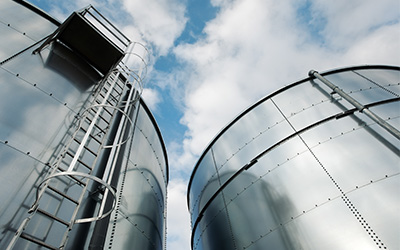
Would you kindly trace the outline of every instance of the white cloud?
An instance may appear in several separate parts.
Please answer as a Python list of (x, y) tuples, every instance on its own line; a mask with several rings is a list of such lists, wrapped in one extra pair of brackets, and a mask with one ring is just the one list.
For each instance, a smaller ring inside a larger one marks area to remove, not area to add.
[(142, 96), (143, 99), (152, 112), (156, 111), (157, 110), (157, 106), (162, 100), (162, 98), (157, 90), (154, 89), (144, 88), (141, 96)]
[(168, 72), (158, 71), (153, 69), (148, 76), (147, 79), (151, 80), (151, 82), (159, 88), (160, 88), (164, 95), (169, 92), (174, 94), (168, 97), (168, 101), (172, 101), (178, 109), (182, 109), (183, 100), (184, 96), (185, 89), (179, 83), (187, 76), (185, 72), (176, 71), (172, 74)]
[(353, 44), (361, 41), (373, 31), (379, 29), (388, 24), (399, 21), (399, 15), (400, 3), (395, 0), (384, 0), (377, 2), (373, 0), (360, 0), (348, 1), (344, 0), (330, 1), (317, 0), (313, 1), (312, 10), (314, 15), (323, 18), (318, 18), (318, 20), (322, 19), (326, 21), (326, 26), (321, 32), (329, 46), (335, 47), (339, 49), (345, 49)]
[(356, 64), (360, 62), (367, 64), (380, 64), (399, 65), (400, 61), (400, 54), (398, 53), (400, 45), (400, 23), (396, 23), (396, 24), (384, 26), (371, 32), (364, 37), (361, 41), (359, 41), (350, 48), (344, 56), (345, 60), (352, 64)]
[(167, 249), (180, 250), (186, 250), (190, 249), (190, 218), (187, 207), (186, 202), (186, 192), (187, 184), (185, 181), (178, 179), (174, 179), (169, 182), (168, 190), (167, 221), (167, 234), (168, 240), (167, 245)]
[(169, 163), (171, 176), (173, 176), (176, 178), (188, 178), (192, 169), (187, 167), (189, 166), (193, 166), (196, 162), (196, 157), (192, 154), (185, 154), (183, 153), (189, 151), (189, 149), (187, 149), (187, 145), (188, 146), (186, 142), (179, 142), (173, 141), (167, 146), (168, 152)]
[(147, 40), (152, 43), (161, 55), (165, 55), (172, 46), (176, 38), (178, 38), (184, 29), (187, 19), (185, 16), (186, 9), (184, 4), (178, 0), (150, 0), (146, 1), (134, 0), (124, 0), (124, 7), (129, 14), (133, 17), (134, 25), (138, 28), (145, 38)]

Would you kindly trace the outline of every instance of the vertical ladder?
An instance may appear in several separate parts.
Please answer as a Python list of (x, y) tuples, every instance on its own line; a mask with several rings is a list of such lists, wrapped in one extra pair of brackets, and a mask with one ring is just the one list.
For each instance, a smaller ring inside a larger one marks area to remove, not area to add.
[[(126, 120), (131, 121), (127, 113), (132, 103), (129, 98), (125, 103), (124, 111), (120, 106), (123, 102), (122, 98), (127, 88), (127, 79), (121, 70), (113, 70), (93, 95), (93, 100), (90, 106), (83, 111), (80, 115), (79, 123), (70, 140), (52, 165), (47, 177), (39, 184), (36, 194), (36, 199), (29, 210), (28, 215), (22, 222), (8, 245), (7, 249), (28, 245), (29, 250), (34, 245), (50, 249), (63, 249), (67, 242), (69, 233), (75, 223), (91, 222), (106, 217), (111, 211), (102, 211), (102, 204), (98, 210), (99, 214), (91, 218), (77, 218), (78, 212), (84, 200), (91, 195), (87, 192), (97, 184), (101, 188), (97, 194), (99, 200), (103, 200), (110, 193), (115, 196), (115, 192), (105, 179), (101, 179), (93, 175), (97, 169), (96, 168), (101, 152), (104, 148), (119, 146), (125, 142), (108, 142), (108, 137), (112, 121), (117, 112), (122, 112)], [(132, 87), (129, 91), (130, 96), (135, 95), (135, 91)], [(25, 245), (21, 240), (31, 242)], [(132, 101), (137, 97), (131, 97)], [(91, 180), (93, 184), (89, 185)]]

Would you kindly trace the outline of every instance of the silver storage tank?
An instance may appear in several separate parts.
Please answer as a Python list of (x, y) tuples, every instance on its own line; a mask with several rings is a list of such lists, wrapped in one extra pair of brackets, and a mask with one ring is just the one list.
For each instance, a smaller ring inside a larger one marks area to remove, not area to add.
[(188, 205), (191, 216), (193, 249), (274, 249), (400, 249), (400, 219), (398, 213), (400, 209), (400, 150), (400, 102), (400, 68), (389, 66), (359, 66), (328, 71), (320, 74), (311, 70), (308, 78), (288, 85), (260, 100), (238, 116), (218, 134), (205, 150), (197, 163), (190, 179), (188, 190)]
[(148, 50), (140, 44), (130, 40), (92, 6), (73, 13), (62, 23), (23, 0), (13, 1), (0, 1), (0, 205), (0, 249), (165, 249), (166, 207), (166, 189), (168, 181), (168, 163), (165, 147), (158, 127), (150, 111), (140, 96), (147, 63)]

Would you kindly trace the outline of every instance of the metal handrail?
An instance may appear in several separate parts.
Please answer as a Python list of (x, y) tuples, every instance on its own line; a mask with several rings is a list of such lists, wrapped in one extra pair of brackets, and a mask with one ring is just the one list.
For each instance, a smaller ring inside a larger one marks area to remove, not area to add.
[[(77, 13), (81, 14), (82, 16), (83, 17), (95, 26), (96, 25), (87, 18), (84, 16), (87, 14), (91, 15), (93, 18), (113, 36), (117, 39), (126, 47), (128, 47), (131, 42), (129, 38), (127, 37), (114, 25), (105, 17), (95, 8), (91, 5), (88, 5), (87, 7), (82, 10), (78, 11)], [(103, 21), (98, 18), (91, 10), (93, 10)], [(121, 36), (126, 40), (126, 41), (121, 40)], [(103, 22), (105, 22), (110, 26), (108, 26)], [(110, 27), (115, 31), (113, 31), (108, 27)], [(118, 33), (119, 35), (115, 34)]]
[(378, 115), (371, 111), (355, 99), (343, 91), (336, 85), (331, 82), (327, 79), (319, 74), (316, 70), (312, 70), (308, 73), (310, 77), (315, 77), (318, 79), (331, 89), (336, 93), (355, 107), (362, 113), (363, 113), (387, 131), (398, 139), (400, 140), (400, 131), (395, 128), (380, 117)]

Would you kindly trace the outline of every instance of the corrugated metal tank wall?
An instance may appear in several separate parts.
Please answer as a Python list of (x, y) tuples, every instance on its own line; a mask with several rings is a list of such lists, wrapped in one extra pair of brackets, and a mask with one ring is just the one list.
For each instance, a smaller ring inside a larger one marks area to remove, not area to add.
[[(400, 206), (400, 165), (399, 140), (316, 78), (308, 78), (283, 88), (259, 101), (239, 116), (212, 141), (200, 158), (191, 177), (188, 192), (188, 203), (192, 221), (192, 249), (390, 249), (399, 249), (400, 219), (398, 213)], [(323, 74), (327, 79), (398, 130), (400, 126), (400, 67), (380, 66), (361, 66), (330, 71)]]

